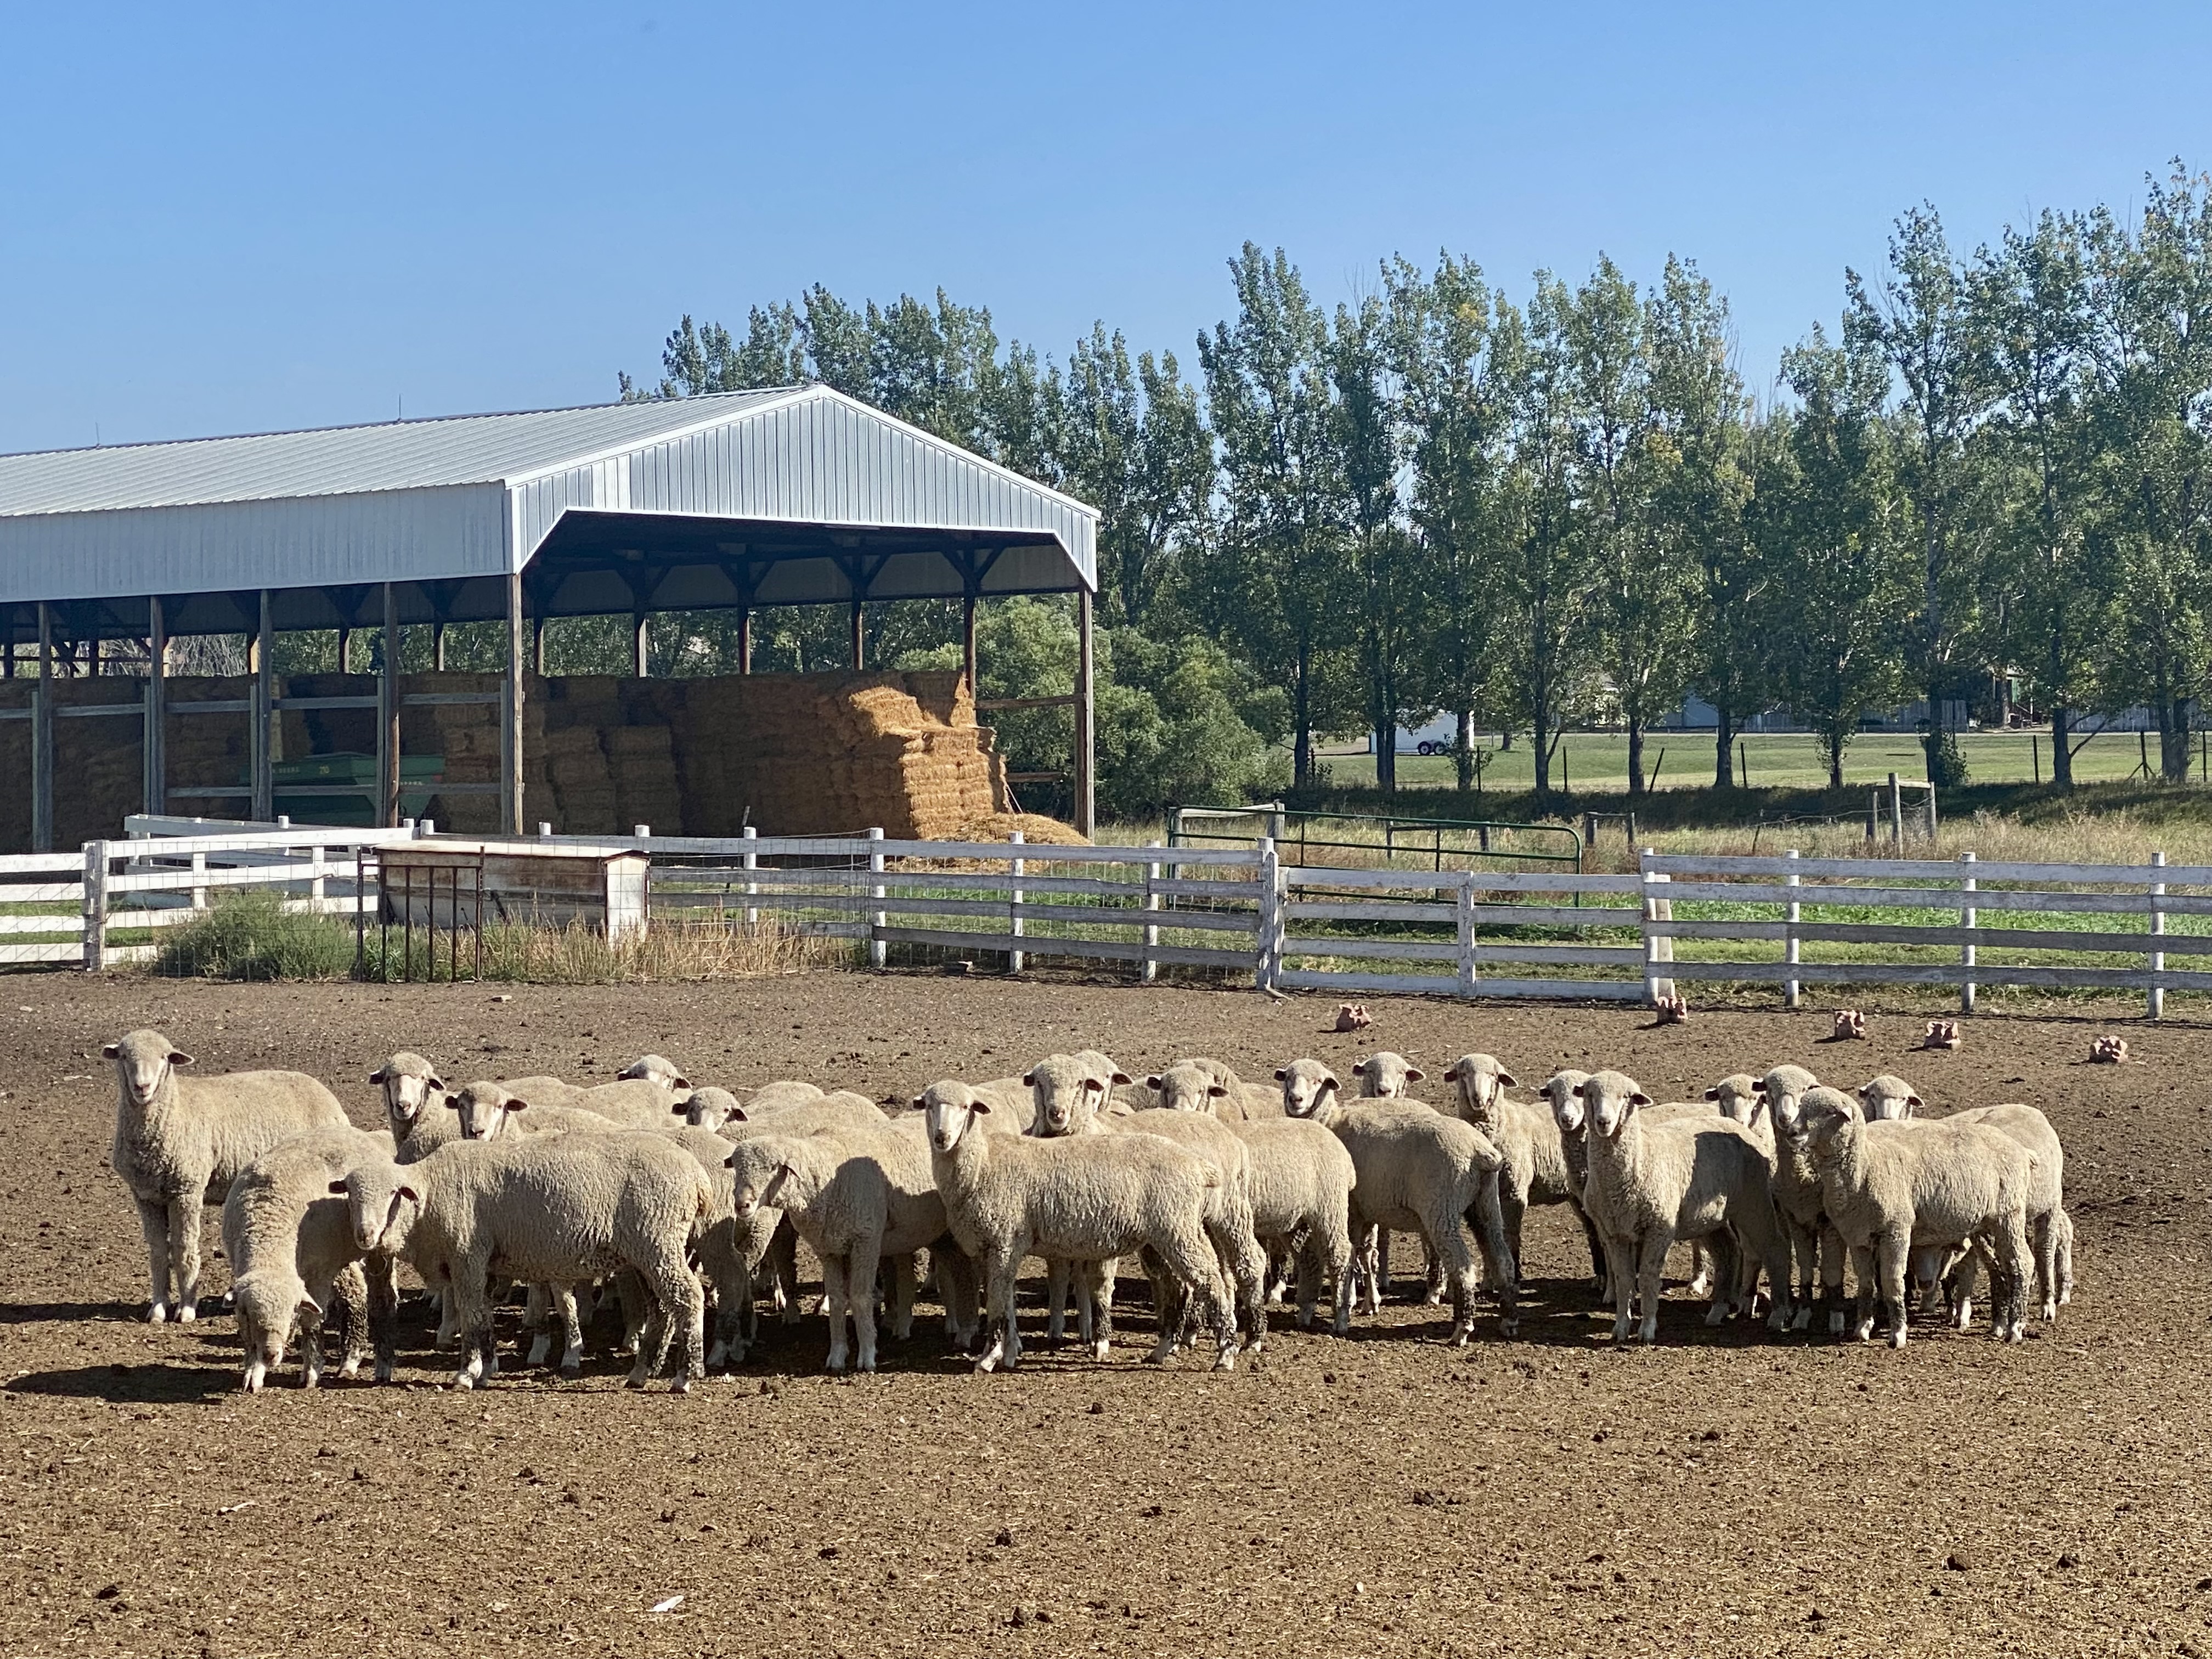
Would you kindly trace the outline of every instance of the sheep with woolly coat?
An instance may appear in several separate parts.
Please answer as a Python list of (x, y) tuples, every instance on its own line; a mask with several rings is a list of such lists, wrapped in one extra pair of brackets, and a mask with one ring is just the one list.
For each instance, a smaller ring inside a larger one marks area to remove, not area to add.
[(1902, 1348), (1907, 1339), (1906, 1271), (1913, 1250), (1979, 1244), (1990, 1252), (1999, 1281), (1993, 1299), (1993, 1335), (2017, 1341), (2023, 1333), (2022, 1305), (2036, 1270), (2027, 1219), (2036, 1156), (2002, 1130), (1982, 1122), (1868, 1123), (1858, 1100), (1838, 1090), (1815, 1087), (1798, 1102), (1799, 1119), (1824, 1184), (1826, 1213), (1853, 1255), (1859, 1285), (1858, 1335), (1870, 1340), (1875, 1325), (1875, 1290), (1889, 1311), (1889, 1345)]
[(1379, 1311), (1379, 1265), (1371, 1258), (1379, 1231), (1392, 1228), (1415, 1232), (1436, 1252), (1448, 1272), (1455, 1316), (1449, 1341), (1462, 1346), (1471, 1338), (1476, 1307), (1478, 1251), (1500, 1298), (1500, 1330), (1510, 1337), (1516, 1329), (1517, 1270), (1504, 1231), (1498, 1180), (1504, 1158), (1480, 1130), (1417, 1103), (1365, 1100), (1346, 1102), (1337, 1078), (1321, 1061), (1301, 1058), (1280, 1073), (1286, 1116), (1317, 1121), (1340, 1136), (1355, 1166), (1349, 1221), (1356, 1249), (1364, 1239), (1370, 1257), (1365, 1279), (1370, 1312)]
[(221, 1216), (225, 1252), (233, 1273), (233, 1302), (245, 1358), (241, 1388), (258, 1393), (297, 1332), (305, 1388), (318, 1386), (322, 1368), (322, 1327), (335, 1298), (342, 1305), (343, 1376), (356, 1375), (362, 1358), (374, 1349), (376, 1380), (389, 1381), (393, 1369), (396, 1282), (390, 1258), (371, 1259), (364, 1269), (343, 1201), (329, 1194), (329, 1185), (360, 1164), (393, 1158), (392, 1137), (344, 1127), (313, 1130), (289, 1138), (252, 1162), (231, 1184)]
[(1845, 1316), (1843, 1304), (1844, 1246), (1825, 1213), (1822, 1180), (1798, 1117), (1802, 1097), (1819, 1083), (1808, 1070), (1791, 1064), (1774, 1066), (1759, 1080), (1774, 1153), (1773, 1199), (1791, 1250), (1791, 1277), (1788, 1286), (1777, 1283), (1773, 1288), (1777, 1301), (1793, 1301), (1795, 1329), (1808, 1329), (1825, 1304), (1830, 1334), (1842, 1334)]
[(1280, 1091), (1244, 1082), (1234, 1069), (1218, 1060), (1198, 1057), (1179, 1060), (1162, 1073), (1148, 1075), (1145, 1082), (1160, 1109), (1205, 1112), (1225, 1122), (1238, 1123), (1283, 1120)]
[(1457, 1115), (1482, 1132), (1505, 1160), (1500, 1176), (1500, 1203), (1506, 1238), (1516, 1264), (1522, 1262), (1522, 1227), (1529, 1205), (1567, 1204), (1584, 1231), (1591, 1253), (1594, 1274), (1603, 1276), (1605, 1259), (1602, 1244), (1583, 1207), (1579, 1184), (1570, 1164), (1561, 1130), (1550, 1110), (1513, 1101), (1505, 1093), (1516, 1081), (1494, 1057), (1480, 1053), (1459, 1056), (1443, 1075), (1454, 1086)]
[(301, 1073), (270, 1069), (185, 1079), (177, 1070), (193, 1062), (159, 1031), (141, 1029), (102, 1048), (117, 1070), (118, 1101), (110, 1164), (131, 1191), (140, 1217), (148, 1254), (152, 1322), (196, 1318), (204, 1207), (223, 1203), (232, 1181), (252, 1161), (290, 1136), (315, 1129), (350, 1127), (337, 1097), (319, 1081)]
[(685, 1368), (673, 1385), (680, 1394), (704, 1372), (704, 1291), (686, 1258), (714, 1206), (713, 1185), (691, 1153), (659, 1135), (590, 1133), (453, 1144), (410, 1165), (377, 1162), (357, 1167), (331, 1189), (345, 1195), (358, 1249), (398, 1255), (426, 1279), (449, 1285), (469, 1358), (457, 1381), (471, 1389), (496, 1370), (489, 1287), (493, 1276), (568, 1286), (628, 1268), (637, 1272), (656, 1300), (657, 1314), (628, 1381), (642, 1388), (660, 1368), (679, 1320), (685, 1339)]
[[(1587, 1118), (1585, 1203), (1607, 1249), (1610, 1279), (1615, 1288), (1614, 1341), (1627, 1343), (1635, 1314), (1628, 1288), (1640, 1305), (1639, 1338), (1647, 1344), (1656, 1340), (1658, 1304), (1667, 1252), (1677, 1240), (1705, 1239), (1717, 1259), (1708, 1323), (1721, 1323), (1735, 1309), (1738, 1251), (1748, 1252), (1764, 1265), (1778, 1287), (1787, 1281), (1786, 1245), (1772, 1206), (1771, 1156), (1741, 1126), (1714, 1115), (1647, 1123), (1639, 1120), (1652, 1101), (1632, 1079), (1618, 1071), (1602, 1070), (1588, 1077), (1580, 1087)], [(1772, 1329), (1784, 1328), (1790, 1310), (1779, 1293), (1768, 1318)]]
[[(1017, 1364), (1020, 1347), (1012, 1299), (1021, 1261), (1031, 1255), (1081, 1262), (1094, 1282), (1097, 1265), (1147, 1249), (1197, 1297), (1217, 1333), (1216, 1370), (1231, 1369), (1236, 1345), (1234, 1311), (1205, 1223), (1208, 1196), (1222, 1184), (1218, 1168), (1160, 1137), (1146, 1134), (1091, 1134), (1048, 1138), (992, 1134), (981, 1125), (996, 1109), (969, 1085), (949, 1079), (934, 1085), (914, 1103), (924, 1115), (933, 1176), (953, 1237), (981, 1267), (990, 1339), (977, 1369)], [(1103, 1359), (1111, 1341), (1111, 1303), (1102, 1299), (1093, 1350)], [(1164, 1363), (1173, 1349), (1164, 1339), (1151, 1358)]]

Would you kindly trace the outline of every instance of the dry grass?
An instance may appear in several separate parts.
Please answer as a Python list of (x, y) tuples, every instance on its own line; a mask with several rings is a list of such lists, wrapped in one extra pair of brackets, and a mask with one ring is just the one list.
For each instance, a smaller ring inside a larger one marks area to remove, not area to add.
[[(822, 937), (765, 917), (757, 923), (655, 920), (645, 934), (611, 944), (603, 933), (579, 921), (558, 927), (501, 924), (484, 929), (481, 976), (483, 980), (546, 984), (607, 984), (713, 981), (764, 977), (856, 965), (858, 947), (849, 939)], [(400, 934), (392, 934), (388, 963), (374, 933), (367, 939), (362, 976), (372, 980), (449, 978), (457, 971), (460, 978), (477, 977), (475, 936), (440, 932), (433, 938), (418, 927), (404, 967)]]

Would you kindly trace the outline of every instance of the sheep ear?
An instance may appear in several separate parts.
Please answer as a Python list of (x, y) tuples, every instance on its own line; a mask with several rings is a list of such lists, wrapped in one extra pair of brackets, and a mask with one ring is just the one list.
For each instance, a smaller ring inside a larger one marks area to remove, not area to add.
[(723, 1161), (723, 1167), (735, 1169), (738, 1156), (738, 1149), (732, 1149), (726, 1158)]
[(103, 1045), (101, 1052), (103, 1058), (109, 1060), (116, 1059), (119, 1052), (119, 1045), (113, 1043)]
[(1034, 1068), (1023, 1075), (1021, 1080), (1024, 1086), (1036, 1087), (1035, 1080), (1036, 1073)]
[(295, 1315), (303, 1315), (319, 1321), (323, 1316), (324, 1310), (313, 1297), (302, 1292)]
[(1286, 1067), (1279, 1067), (1274, 1070), (1273, 1075), (1276, 1080), (1280, 1081), (1286, 1080), (1288, 1073)]
[(1215, 1081), (1208, 1085), (1207, 1093), (1209, 1097), (1224, 1097), (1228, 1092), (1226, 1085)]
[(1351, 1068), (1355, 1075), (1364, 1075), (1368, 1068), (1369, 1061), (1365, 1060), (1359, 1060)]
[(1148, 1074), (1146, 1079), (1146, 1086), (1152, 1091), (1159, 1091), (1163, 1086), (1163, 1079), (1161, 1074)]
[(1112, 1083), (1115, 1085), (1130, 1085), (1133, 1082), (1132, 1077), (1117, 1068), (1112, 1074)]
[(1917, 1094), (1909, 1094), (1906, 1097), (1906, 1105), (1916, 1111), (1922, 1109), (1923, 1103)]
[(173, 1050), (167, 1057), (168, 1063), (173, 1066), (186, 1066), (194, 1064), (193, 1057), (186, 1054)]
[(1638, 1107), (1647, 1106), (1651, 1103), (1650, 1097), (1640, 1091), (1631, 1092), (1628, 1097), (1630, 1103)]
[(747, 1113), (741, 1108), (733, 1105), (729, 1112), (727, 1121), (742, 1122), (750, 1121)]
[(458, 1095), (447, 1091), (442, 1091), (444, 1106), (457, 1112), (460, 1109)]
[[(927, 1097), (919, 1094), (912, 1097), (909, 1104), (910, 1109), (919, 1111), (927, 1109)], [(738, 1113), (738, 1116), (741, 1117), (743, 1113)]]
[(1455, 1060), (1443, 1074), (1444, 1080), (1455, 1081), (1460, 1078), (1460, 1064)]
[(380, 1067), (369, 1074), (367, 1080), (373, 1085), (381, 1085), (386, 1080), (388, 1067)]
[(992, 1109), (988, 1103), (981, 1099), (975, 1099), (969, 1103), (969, 1109), (972, 1113), (985, 1115), (988, 1115)]
[(419, 1204), (421, 1200), (419, 1193), (411, 1185), (401, 1184), (395, 1190), (395, 1196)]
[(687, 1079), (678, 1076), (672, 1080), (672, 1087), (679, 1089), (690, 1090), (693, 1086)]
[(678, 1103), (671, 1106), (672, 1115), (682, 1116), (686, 1115), (689, 1109), (687, 1103)]
[(1501, 1086), (1511, 1088), (1519, 1086), (1514, 1076), (1501, 1070), (1498, 1076)]
[(1406, 1073), (1407, 1080), (1415, 1082), (1425, 1080), (1425, 1074), (1419, 1068), (1409, 1066)]
[(329, 1183), (327, 1190), (331, 1195), (345, 1196), (349, 1192), (346, 1180), (337, 1180)]
[(1703, 1099), (1709, 1102), (1718, 1102), (1720, 1096), (1718, 1087), (1710, 1087), (1703, 1092)]
[(1316, 1092), (1316, 1098), (1322, 1091), (1340, 1090), (1341, 1086), (1339, 1079), (1332, 1074), (1324, 1074), (1319, 1089)]
[(518, 1097), (508, 1096), (503, 1103), (503, 1109), (512, 1112), (527, 1109), (530, 1103)]

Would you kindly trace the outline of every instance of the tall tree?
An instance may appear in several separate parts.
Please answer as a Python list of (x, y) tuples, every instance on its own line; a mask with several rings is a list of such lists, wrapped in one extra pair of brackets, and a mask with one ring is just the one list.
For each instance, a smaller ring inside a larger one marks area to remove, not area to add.
[(1413, 563), (1413, 544), (1400, 521), (1399, 477), (1402, 452), (1396, 380), (1390, 347), (1389, 314), (1380, 295), (1370, 295), (1355, 307), (1339, 307), (1329, 350), (1334, 392), (1333, 427), (1346, 498), (1352, 576), (1358, 589), (1358, 654), (1379, 792), (1395, 793), (1397, 736), (1405, 719), (1413, 678), (1409, 666), (1421, 605)]
[(1223, 466), (1222, 520), (1217, 555), (1201, 593), (1211, 623), (1237, 642), (1249, 661), (1286, 675), (1291, 703), (1294, 784), (1304, 788), (1314, 780), (1314, 737), (1345, 712), (1340, 615), (1344, 600), (1345, 487), (1334, 434), (1328, 319), (1309, 297), (1302, 278), (1279, 248), (1271, 257), (1249, 241), (1230, 268), (1238, 302), (1238, 316), (1198, 340)]
[(1952, 255), (1936, 210), (1925, 205), (1900, 216), (1889, 240), (1889, 270), (1877, 295), (1854, 272), (1847, 272), (1845, 333), (1882, 352), (1899, 380), (1904, 416), (1896, 459), (1899, 486), (1913, 517), (1920, 568), (1921, 602), (1912, 625), (1911, 659), (1929, 711), (1925, 747), (1927, 777), (1940, 787), (1966, 781), (1954, 732), (1943, 723), (1945, 704), (1965, 697), (1978, 664), (1970, 660), (1993, 542), (1987, 515), (1978, 510), (1985, 497), (1979, 436), (1994, 398), (1988, 350), (1966, 276)]
[(1400, 258), (1383, 269), (1407, 459), (1407, 514), (1416, 554), (1416, 591), (1428, 600), (1420, 650), (1414, 654), (1415, 702), (1455, 714), (1454, 756), (1457, 787), (1472, 790), (1478, 775), (1474, 734), (1477, 716), (1488, 712), (1504, 677), (1497, 643), (1502, 599), (1496, 574), (1510, 387), (1501, 384), (1500, 357), (1492, 349), (1493, 298), (1478, 266), (1444, 253), (1430, 276)]
[(1898, 697), (1907, 681), (1902, 635), (1916, 602), (1914, 547), (1898, 535), (1891, 431), (1883, 414), (1887, 371), (1874, 342), (1859, 334), (1832, 345), (1817, 325), (1809, 341), (1784, 355), (1784, 376), (1802, 406), (1793, 414), (1775, 416), (1783, 441), (1762, 447), (1765, 464), (1757, 482), (1753, 519), (1769, 572), (1765, 612), (1778, 643), (1774, 666), (1778, 686), (1795, 713), (1815, 732), (1833, 789), (1843, 787), (1843, 757), (1863, 715)]

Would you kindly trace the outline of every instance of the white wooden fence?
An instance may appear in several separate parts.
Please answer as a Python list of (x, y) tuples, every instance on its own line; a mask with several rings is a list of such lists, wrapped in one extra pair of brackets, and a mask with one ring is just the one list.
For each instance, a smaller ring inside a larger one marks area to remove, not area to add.
[[(1346, 869), (1283, 864), (1272, 841), (1226, 849), (891, 841), (873, 830), (861, 836), (555, 837), (563, 844), (624, 848), (650, 855), (653, 910), (695, 922), (760, 923), (862, 942), (878, 967), (896, 949), (1001, 957), (1014, 971), (1043, 957), (1127, 963), (1146, 981), (1164, 964), (1249, 975), (1262, 988), (1649, 1002), (1683, 981), (1774, 985), (1793, 1007), (1808, 984), (1954, 986), (1969, 1011), (1981, 986), (2142, 992), (2154, 1018), (2167, 991), (2212, 992), (2212, 866), (1999, 862), (1643, 854), (1634, 873)], [(79, 854), (0, 857), (0, 964), (76, 963), (90, 969), (144, 959), (155, 947), (112, 937), (188, 921), (227, 890), (275, 887), (290, 908), (349, 916), (374, 908), (374, 881), (356, 883), (356, 854), (426, 834), (428, 825), (366, 831), (134, 817), (131, 839), (87, 843)]]

